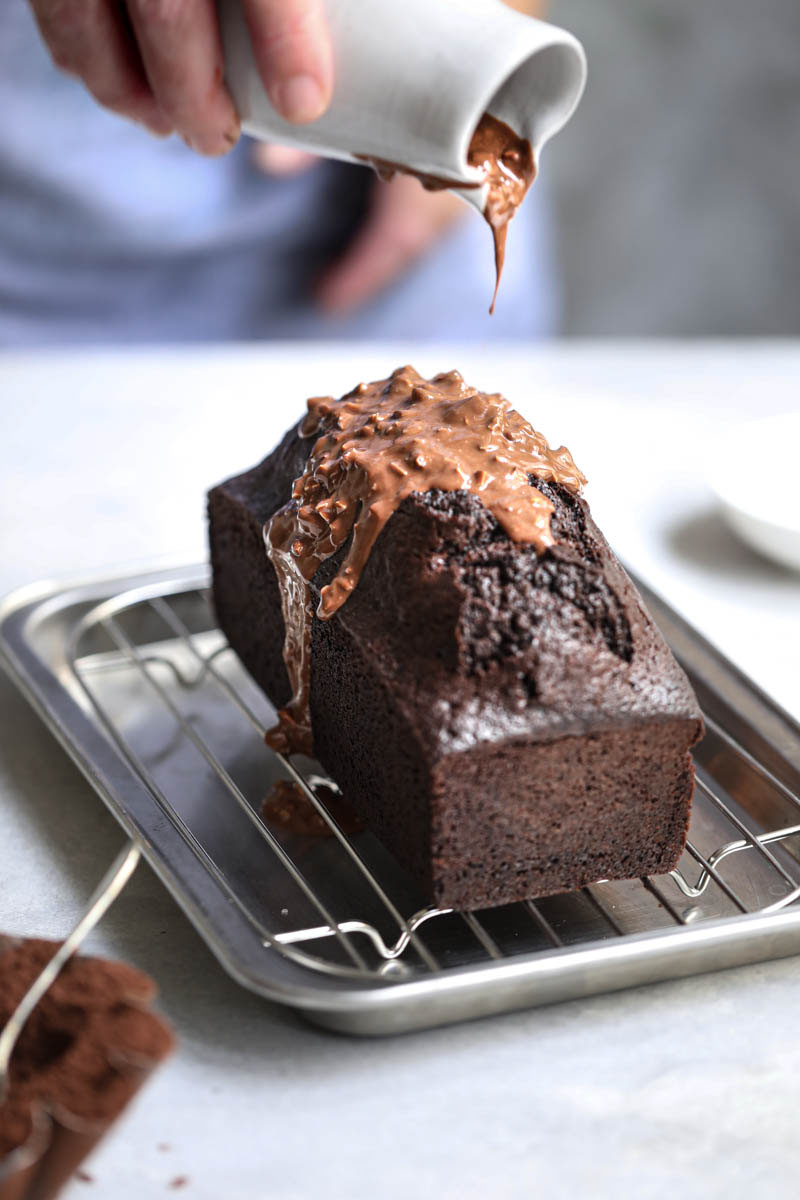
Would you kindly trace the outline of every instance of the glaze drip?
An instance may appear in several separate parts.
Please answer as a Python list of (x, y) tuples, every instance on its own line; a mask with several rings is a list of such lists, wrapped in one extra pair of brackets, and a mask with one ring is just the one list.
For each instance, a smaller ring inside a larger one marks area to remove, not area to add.
[(488, 187), (482, 214), (492, 230), (496, 273), (496, 283), (489, 311), (493, 314), (504, 263), (508, 223), (516, 213), (536, 175), (536, 168), (530, 141), (516, 133), (509, 125), (484, 112), (472, 136), (467, 154), (468, 165), (481, 174), (477, 182), (467, 183), (422, 172), (403, 164), (369, 155), (354, 155), (360, 160), (372, 166), (380, 178), (388, 183), (398, 172), (415, 176), (428, 191), (448, 189), (460, 191)]
[[(262, 804), (262, 815), (265, 821), (272, 826), (298, 836), (327, 838), (334, 836), (333, 830), (295, 782), (280, 778), (274, 784)], [(325, 785), (315, 787), (315, 791), (342, 831), (349, 834), (361, 832), (364, 828), (364, 824), (341, 796)]]
[(426, 380), (408, 366), (396, 369), (388, 379), (360, 385), (342, 398), (312, 397), (298, 431), (305, 438), (316, 437), (303, 473), (293, 484), (291, 500), (264, 527), (265, 548), (278, 578), (285, 629), (284, 659), (292, 688), (292, 700), (279, 714), (279, 724), (266, 735), (270, 746), (284, 753), (313, 753), (313, 742), (309, 708), (310, 638), (313, 610), (309, 583), (320, 566), (353, 536), (346, 557), (333, 581), (322, 589), (317, 617), (329, 620), (353, 591), (383, 526), (407, 496), (436, 489), (448, 491), (466, 490), (477, 494), (513, 542), (533, 544), (539, 554), (554, 542), (549, 528), (553, 504), (531, 484), (531, 477), (561, 484), (576, 494), (585, 480), (564, 446), (554, 450), (500, 395), (483, 393), (467, 386), (456, 370)]
[(494, 244), (496, 282), (489, 312), (494, 312), (504, 262), (508, 224), (516, 212), (535, 177), (536, 171), (531, 144), (528, 140), (516, 134), (508, 125), (486, 113), (482, 118), (472, 138), (468, 153), (468, 164), (481, 172), (488, 189), (483, 214), (491, 228)]

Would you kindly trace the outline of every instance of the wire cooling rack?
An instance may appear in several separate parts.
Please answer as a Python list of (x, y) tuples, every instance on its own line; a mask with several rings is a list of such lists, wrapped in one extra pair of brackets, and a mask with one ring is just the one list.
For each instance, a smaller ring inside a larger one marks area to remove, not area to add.
[[(699, 690), (708, 730), (696, 753), (697, 789), (688, 845), (677, 870), (666, 876), (592, 885), (574, 893), (470, 913), (425, 907), (411, 881), (370, 833), (347, 833), (323, 798), (322, 786), (337, 790), (314, 762), (279, 757), (263, 741), (275, 713), (216, 628), (202, 569), (12, 597), (0, 613), (0, 645), (14, 674), (123, 823), (226, 966), (249, 987), (303, 1009), (318, 1020), (355, 1033), (406, 1029), (800, 950), (800, 735), (798, 728), (653, 596), (648, 600)], [(282, 777), (295, 781), (323, 822), (328, 836), (311, 836), (273, 825), (262, 810), (273, 783)]]

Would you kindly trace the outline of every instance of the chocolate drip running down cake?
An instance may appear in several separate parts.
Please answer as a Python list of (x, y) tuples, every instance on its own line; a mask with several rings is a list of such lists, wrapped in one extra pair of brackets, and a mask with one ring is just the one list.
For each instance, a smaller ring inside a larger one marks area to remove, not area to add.
[[(71, 958), (34, 1010), (22, 1030), (12, 1055), (6, 1094), (0, 1097), (0, 1200), (51, 1200), (116, 1119), (153, 1068), (172, 1050), (172, 1036), (166, 1024), (147, 1008), (156, 990), (150, 977), (126, 965), (89, 958)], [(59, 947), (57, 943), (40, 940), (0, 937), (0, 1029), (6, 1024), (25, 993)]]
[(684, 847), (693, 785), (690, 748), (703, 731), (697, 700), (631, 583), (592, 520), (579, 489), (584, 481), (566, 449), (552, 449), (501, 397), (470, 389), (455, 371), (426, 380), (406, 366), (384, 381), (358, 387), (339, 400), (328, 397), (309, 400), (307, 415), (260, 465), (212, 489), (209, 507), (214, 596), (220, 626), (248, 670), (282, 712), (267, 740), (285, 752), (312, 752), (338, 783), (352, 807), (439, 906), (468, 909), (570, 890), (601, 879), (626, 878), (671, 870)]

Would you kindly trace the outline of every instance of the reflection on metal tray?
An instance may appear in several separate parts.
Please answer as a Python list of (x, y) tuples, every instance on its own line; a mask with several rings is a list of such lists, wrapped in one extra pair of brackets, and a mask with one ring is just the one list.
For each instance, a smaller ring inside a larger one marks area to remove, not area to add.
[[(425, 909), (413, 883), (369, 832), (345, 834), (312, 789), (321, 781), (308, 761), (294, 767), (267, 749), (262, 735), (275, 714), (217, 631), (208, 598), (206, 570), (199, 567), (58, 588), (47, 584), (17, 592), (0, 607), (0, 649), (9, 671), (143, 852), (225, 967), (244, 985), (338, 1030), (368, 1034), (407, 1030), (800, 952), (800, 729), (658, 599), (643, 589), (647, 602), (698, 691), (709, 729), (696, 754), (698, 786), (687, 852), (672, 876), (594, 885), (575, 893), (468, 914)], [(270, 825), (261, 818), (261, 805), (275, 779), (291, 775), (300, 780), (333, 833), (328, 837), (303, 836)]]

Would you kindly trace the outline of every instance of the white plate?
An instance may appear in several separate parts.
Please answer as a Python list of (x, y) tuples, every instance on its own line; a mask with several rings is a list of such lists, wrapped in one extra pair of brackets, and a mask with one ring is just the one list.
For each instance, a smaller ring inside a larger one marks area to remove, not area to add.
[(800, 571), (800, 411), (737, 425), (725, 434), (714, 455), (709, 480), (729, 524), (740, 537), (760, 553)]

